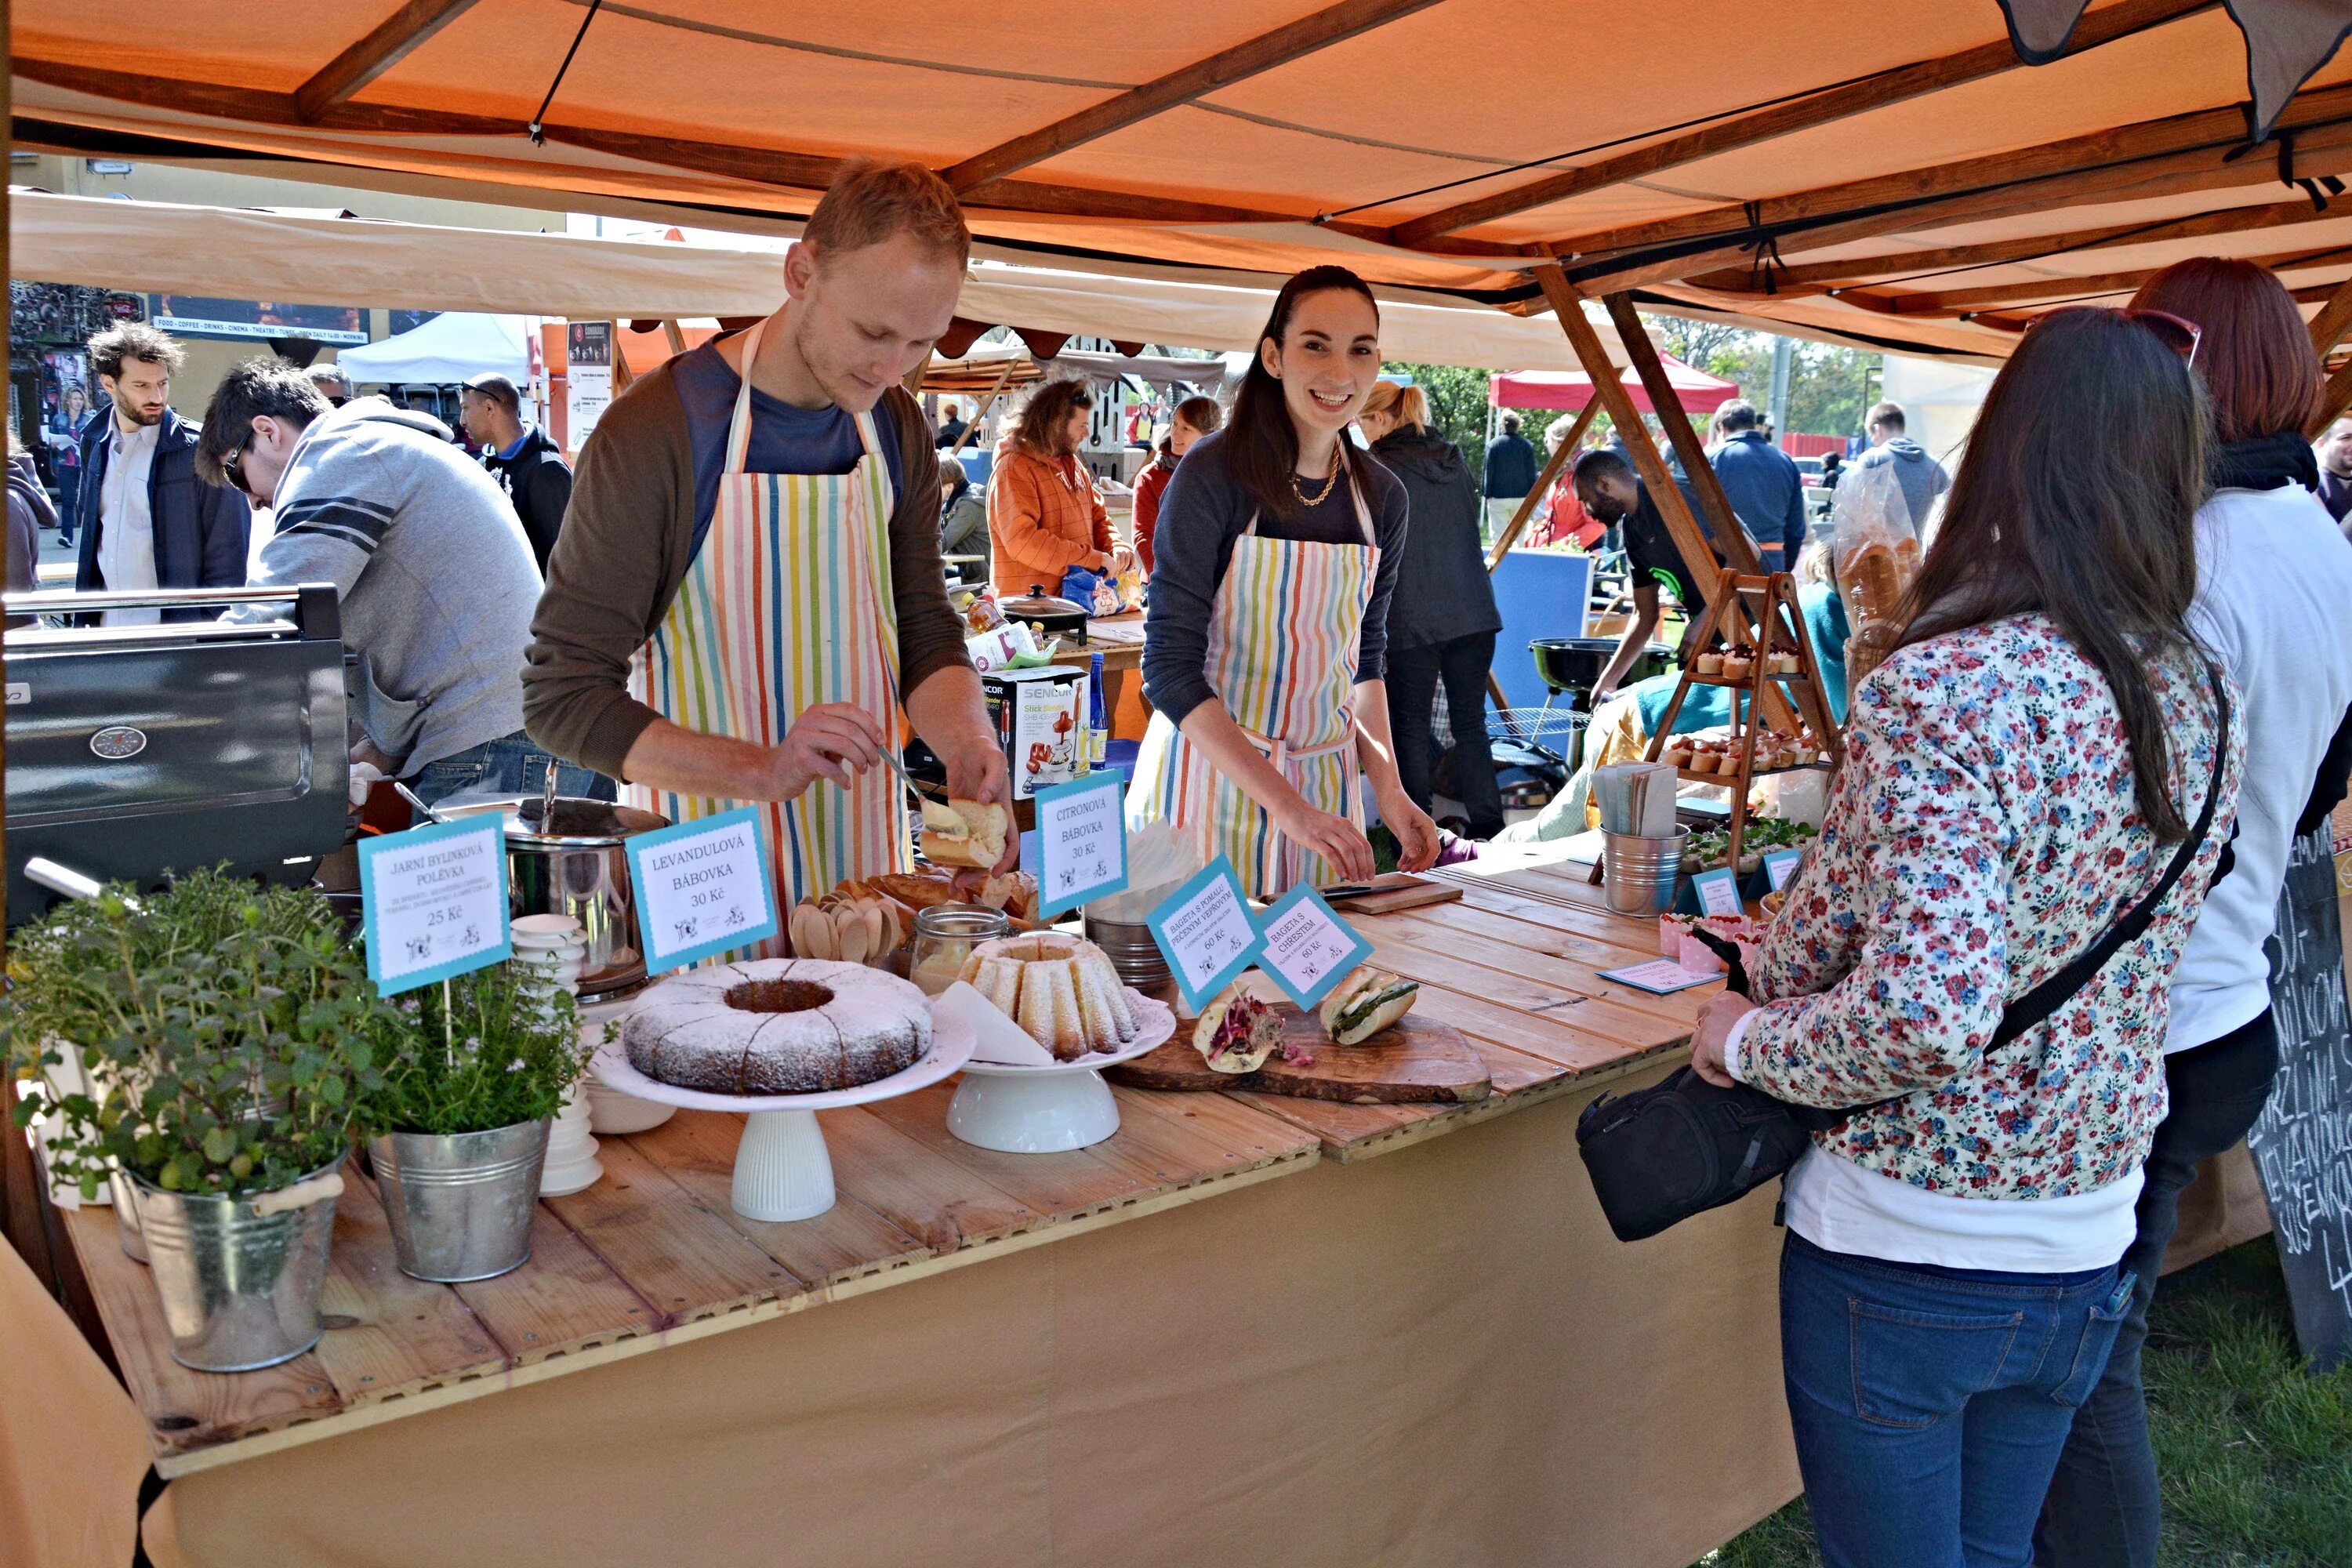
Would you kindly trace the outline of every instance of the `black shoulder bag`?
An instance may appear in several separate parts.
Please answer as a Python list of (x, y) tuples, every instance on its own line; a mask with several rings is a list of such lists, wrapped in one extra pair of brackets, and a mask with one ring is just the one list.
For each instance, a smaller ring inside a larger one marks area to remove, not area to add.
[[(1895, 1103), (1907, 1095), (1838, 1110), (1789, 1104), (1744, 1083), (1723, 1089), (1707, 1083), (1686, 1065), (1655, 1086), (1623, 1096), (1597, 1098), (1580, 1115), (1577, 1130), (1580, 1153), (1609, 1224), (1622, 1242), (1652, 1237), (1696, 1214), (1733, 1202), (1793, 1166), (1815, 1132), (1832, 1131), (1854, 1115)], [(2230, 736), (2231, 707), (2218, 673), (2209, 668), (2218, 705), (2217, 762), (2200, 816), (2155, 888), (2091, 947), (2006, 1008), (1987, 1051), (2000, 1049), (2044, 1021), (2083, 988), (2119, 950), (2143, 934), (2211, 829)], [(1748, 981), (1735, 946), (1702, 931), (1701, 936), (1728, 963), (1730, 994), (1748, 994)]]

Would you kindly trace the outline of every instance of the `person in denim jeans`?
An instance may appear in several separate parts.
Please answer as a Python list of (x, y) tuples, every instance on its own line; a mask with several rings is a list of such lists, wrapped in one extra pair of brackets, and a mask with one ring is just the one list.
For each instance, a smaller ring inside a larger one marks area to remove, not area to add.
[[(2185, 323), (2075, 310), (2041, 317), (1990, 389), (1937, 538), (1910, 588), (1898, 647), (1853, 692), (1846, 749), (1822, 831), (1748, 967), (1755, 1000), (1727, 994), (1706, 1004), (1693, 1042), (1693, 1070), (1719, 1086), (1743, 1081), (1786, 1101), (1853, 1112), (1820, 1134), (1788, 1174), (1780, 1304), (1785, 1392), (1816, 1532), (1827, 1568), (2026, 1568), (2036, 1517), (2077, 1409), (2102, 1374), (2137, 1283), (2118, 1262), (2132, 1241), (2143, 1162), (2164, 1110), (2167, 989), (2230, 837), (2243, 766), (2243, 730), (2223, 721), (2235, 690), (2189, 630), (2198, 569), (2192, 518), (2204, 491), (2205, 418)], [(2146, 925), (2032, 1027), (1992, 1045), (2006, 1008), (2071, 965), (2158, 888), (2186, 847), (2185, 867)]]
[(429, 806), (461, 793), (477, 797), (541, 795), (550, 767), (556, 769), (558, 795), (611, 802), (617, 798), (616, 782), (590, 769), (559, 761), (519, 733), (488, 742), (425, 765), (409, 783), (413, 792)]

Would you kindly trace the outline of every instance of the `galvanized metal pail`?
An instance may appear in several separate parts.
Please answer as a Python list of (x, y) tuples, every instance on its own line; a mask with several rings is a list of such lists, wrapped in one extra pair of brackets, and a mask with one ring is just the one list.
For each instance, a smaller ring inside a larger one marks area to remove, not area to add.
[(511, 1271), (529, 1259), (531, 1230), (552, 1118), (478, 1132), (454, 1134), (391, 1133), (370, 1140), (369, 1150), (402, 1271), (423, 1280), (451, 1283), (487, 1279)]
[(1638, 915), (1655, 914), (1667, 910), (1672, 903), (1685, 844), (1692, 830), (1679, 826), (1671, 837), (1654, 837), (1603, 832), (1604, 896), (1608, 910), (1620, 914)]
[(141, 1263), (148, 1262), (148, 1253), (141, 1232), (137, 1203), (137, 1189), (129, 1176), (116, 1166), (110, 1169), (109, 1181), (110, 1196), (118, 1232), (119, 1245), (125, 1255)]
[(172, 1340), (173, 1359), (194, 1370), (225, 1373), (255, 1370), (287, 1361), (308, 1351), (321, 1336), (320, 1306), (343, 1157), (287, 1188), (234, 1197), (172, 1193), (132, 1173), (140, 1226)]

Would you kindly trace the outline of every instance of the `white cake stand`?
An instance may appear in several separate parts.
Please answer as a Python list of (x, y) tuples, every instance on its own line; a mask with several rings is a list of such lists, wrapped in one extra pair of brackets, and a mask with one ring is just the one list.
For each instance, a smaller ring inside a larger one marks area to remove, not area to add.
[(919, 1089), (944, 1079), (963, 1065), (975, 1043), (968, 1025), (935, 1016), (933, 1043), (925, 1056), (901, 1072), (854, 1089), (804, 1095), (765, 1097), (717, 1094), (676, 1088), (649, 1079), (630, 1065), (616, 1032), (610, 1035), (592, 1062), (591, 1072), (605, 1086), (636, 1098), (684, 1108), (748, 1113), (733, 1171), (730, 1206), (747, 1218), (774, 1222), (803, 1220), (823, 1215), (835, 1205), (835, 1194), (829, 1152), (814, 1112), (870, 1103)]
[(1017, 1065), (970, 1060), (962, 1064), (963, 1079), (949, 1108), (947, 1124), (953, 1136), (976, 1146), (1013, 1153), (1060, 1152), (1087, 1147), (1110, 1138), (1120, 1126), (1117, 1103), (1099, 1070), (1142, 1055), (1172, 1038), (1178, 1024), (1171, 1008), (1129, 987), (1125, 994), (1141, 1026), (1136, 1039), (1116, 1050), (1042, 1065)]

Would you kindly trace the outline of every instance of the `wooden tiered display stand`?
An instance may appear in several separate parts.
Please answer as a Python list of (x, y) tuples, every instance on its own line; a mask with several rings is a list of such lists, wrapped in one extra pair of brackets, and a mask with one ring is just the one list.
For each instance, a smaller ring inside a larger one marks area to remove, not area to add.
[[(1816, 659), (1796, 599), (1793, 580), (1787, 573), (1756, 575), (1726, 573), (1717, 578), (1717, 587), (1689, 646), (1696, 650), (1711, 650), (1720, 639), (1752, 660), (1750, 673), (1740, 677), (1699, 674), (1686, 667), (1650, 742), (1648, 760), (1657, 762), (1675, 741), (1674, 723), (1693, 685), (1726, 688), (1738, 766), (1733, 773), (1679, 768), (1682, 780), (1731, 788), (1727, 865), (1738, 866), (1750, 784), (1757, 777), (1814, 769), (1833, 769), (1843, 762), (1843, 741), (1829, 710)], [(1829, 753), (1829, 760), (1759, 770), (1756, 765), (1757, 741), (1764, 727), (1777, 729), (1800, 716)], [(1794, 672), (1770, 672), (1774, 654), (1793, 653), (1800, 668)]]

